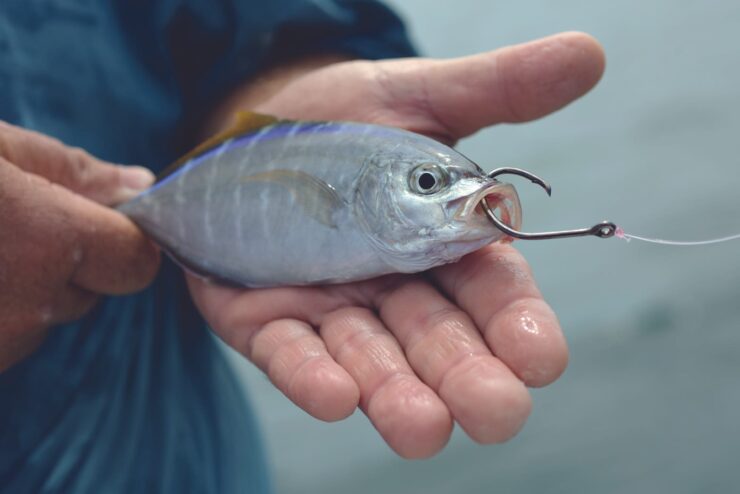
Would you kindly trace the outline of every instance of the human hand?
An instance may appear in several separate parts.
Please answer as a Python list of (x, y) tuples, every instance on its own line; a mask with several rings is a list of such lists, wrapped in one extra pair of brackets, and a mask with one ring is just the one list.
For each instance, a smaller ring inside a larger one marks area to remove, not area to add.
[(99, 294), (120, 294), (139, 290), (151, 281), (158, 267), (159, 252), (126, 217), (104, 206), (121, 202), (149, 186), (154, 177), (150, 173), (137, 167), (121, 167), (99, 161), (80, 149), (70, 148), (49, 137), (0, 122), (0, 230), (3, 239), (0, 246), (0, 372), (21, 359), (36, 347), (52, 325), (77, 319), (90, 309)]
[[(447, 442), (455, 420), (475, 442), (490, 443), (505, 441), (519, 430), (530, 412), (531, 402), (526, 386), (544, 386), (559, 377), (567, 363), (567, 347), (554, 313), (541, 297), (525, 260), (509, 244), (494, 244), (467, 256), (459, 262), (416, 275), (393, 275), (361, 282), (330, 286), (241, 290), (212, 285), (189, 276), (188, 282), (195, 302), (218, 335), (263, 370), (283, 393), (312, 416), (329, 421), (348, 417), (358, 404), (393, 450), (405, 458), (427, 457), (439, 451)], [(599, 80), (605, 62), (599, 44), (584, 34), (570, 33), (496, 51), (452, 60), (403, 59), (377, 62), (359, 61), (340, 63), (312, 72), (288, 84), (256, 110), (286, 118), (324, 120), (355, 120), (403, 127), (451, 143), (486, 126), (502, 122), (521, 122), (538, 118), (561, 107), (585, 93)]]

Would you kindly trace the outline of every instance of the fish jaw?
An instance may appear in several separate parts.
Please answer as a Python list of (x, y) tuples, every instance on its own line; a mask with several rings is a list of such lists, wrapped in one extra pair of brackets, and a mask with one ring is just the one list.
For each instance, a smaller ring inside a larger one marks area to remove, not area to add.
[(440, 232), (440, 240), (444, 239), (435, 250), (434, 255), (445, 263), (455, 262), (465, 255), (478, 250), (489, 244), (500, 241), (507, 242), (513, 240), (495, 226), (488, 218), (480, 205), (483, 199), (487, 200), (490, 209), (506, 224), (515, 229), (519, 229), (521, 224), (521, 205), (516, 190), (512, 185), (495, 181), (480, 187), (474, 192), (460, 199), (451, 202), (448, 206), (452, 218), (444, 232)]
[(478, 219), (485, 218), (485, 215), (480, 207), (481, 200), (486, 199), (491, 211), (499, 211), (502, 221), (513, 229), (519, 229), (521, 226), (521, 205), (516, 190), (511, 184), (495, 181), (482, 187), (475, 192), (464, 198), (456, 205), (456, 209), (454, 213), (454, 218), (467, 224), (473, 222), (476, 224), (480, 223)]
[(420, 231), (416, 247), (409, 248), (401, 263), (395, 265), (399, 271), (415, 272), (458, 261), (462, 257), (495, 242), (501, 241), (506, 242), (513, 240), (495, 226), (488, 218), (480, 205), (484, 197), (488, 202), (490, 209), (506, 224), (517, 230), (521, 224), (521, 207), (517, 192), (512, 185), (495, 181), (478, 184), (473, 191), (462, 197), (448, 202), (446, 206), (448, 213), (449, 221), (437, 229)]
[(487, 238), (491, 242), (504, 239), (505, 234), (499, 230), (495, 226), (487, 217), (481, 206), (482, 200), (486, 200), (490, 209), (508, 226), (517, 230), (521, 228), (522, 215), (521, 206), (516, 189), (512, 185), (494, 180), (479, 187), (474, 191), (448, 204), (448, 210), (451, 217), (450, 229), (455, 232), (449, 242), (458, 242), (482, 240)]

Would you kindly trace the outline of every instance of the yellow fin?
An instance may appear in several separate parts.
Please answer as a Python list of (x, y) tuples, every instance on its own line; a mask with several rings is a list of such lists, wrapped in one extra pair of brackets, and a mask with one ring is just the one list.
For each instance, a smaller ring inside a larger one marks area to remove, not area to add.
[(161, 181), (168, 176), (174, 173), (186, 163), (195, 157), (202, 154), (211, 149), (215, 148), (224, 142), (234, 137), (252, 132), (264, 127), (278, 123), (280, 120), (273, 116), (247, 111), (238, 111), (235, 115), (235, 121), (233, 125), (224, 131), (209, 138), (200, 144), (163, 170), (157, 177), (157, 182)]

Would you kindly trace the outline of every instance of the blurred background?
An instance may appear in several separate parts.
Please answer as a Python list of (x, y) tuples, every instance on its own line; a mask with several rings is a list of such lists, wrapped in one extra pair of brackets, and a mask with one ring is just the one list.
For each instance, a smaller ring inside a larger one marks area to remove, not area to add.
[[(394, 456), (360, 412), (344, 422), (326, 425), (311, 418), (278, 393), (261, 374), (235, 358), (263, 425), (278, 493), (435, 493), (532, 492), (545, 493), (740, 492), (740, 241), (705, 247), (674, 247), (589, 238), (516, 244), (531, 262), (545, 296), (558, 313), (571, 347), (571, 366), (556, 384), (534, 392), (534, 412), (522, 433), (506, 445), (479, 447), (457, 430), (445, 452), (427, 461), (406, 461)], [(555, 188), (551, 199), (526, 181), (516, 181), (524, 209), (526, 231), (590, 226), (601, 219), (612, 219), (630, 233), (670, 239), (702, 239), (740, 233), (740, 2), (713, 0), (689, 2), (623, 0), (619, 2), (464, 0), (453, 1), (394, 0), (389, 2), (404, 16), (420, 51), (430, 57), (454, 57), (521, 42), (565, 30), (589, 31), (603, 43), (608, 59), (605, 77), (592, 93), (559, 113), (533, 123), (491, 128), (461, 143), (460, 150), (486, 169), (506, 165), (521, 166), (543, 176)]]

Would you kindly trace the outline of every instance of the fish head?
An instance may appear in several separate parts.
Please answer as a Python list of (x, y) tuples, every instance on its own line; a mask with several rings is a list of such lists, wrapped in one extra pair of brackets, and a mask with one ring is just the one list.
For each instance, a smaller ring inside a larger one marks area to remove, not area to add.
[(504, 223), (519, 230), (521, 221), (521, 207), (517, 193), (513, 186), (488, 177), (480, 167), (460, 153), (433, 140), (416, 147), (408, 145), (375, 154), (359, 179), (356, 191), (358, 197), (356, 214), (360, 216), (372, 241), (384, 254), (387, 262), (401, 272), (415, 272), (458, 260), (462, 256), (498, 240), (509, 239), (487, 217), (480, 204), (485, 197), (490, 207)]

